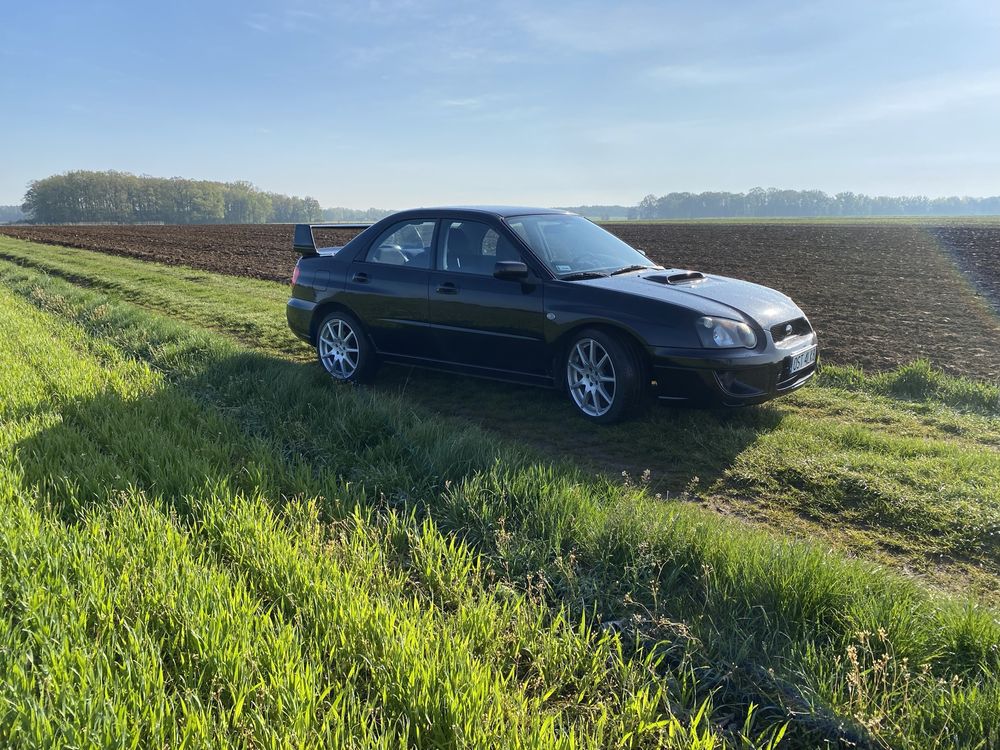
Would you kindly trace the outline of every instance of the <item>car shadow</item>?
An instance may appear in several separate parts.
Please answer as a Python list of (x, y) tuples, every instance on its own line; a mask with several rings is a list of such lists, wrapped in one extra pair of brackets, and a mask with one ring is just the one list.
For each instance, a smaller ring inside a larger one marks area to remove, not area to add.
[(445, 418), (475, 425), (535, 450), (554, 461), (569, 460), (589, 471), (647, 486), (650, 491), (673, 496), (685, 492), (693, 483), (705, 488), (721, 477), (739, 454), (765, 433), (779, 427), (784, 415), (779, 405), (771, 404), (739, 408), (697, 408), (667, 404), (651, 397), (642, 402), (630, 419), (615, 425), (597, 425), (581, 417), (564, 393), (554, 390), (400, 366), (385, 366), (371, 387), (376, 392), (390, 394)]
[[(19, 442), (15, 449), (26, 480), (70, 519), (86, 504), (134, 487), (172, 498), (182, 512), (185, 498), (220, 484), (248, 493), (263, 492), (272, 497), (337, 493), (329, 483), (361, 483), (370, 497), (402, 495), (433, 500), (450, 483), (507, 461), (572, 464), (591, 474), (646, 485), (650, 492), (677, 495), (699, 481), (704, 488), (720, 477), (745, 448), (781, 422), (781, 411), (767, 405), (734, 411), (679, 409), (652, 404), (632, 421), (612, 426), (592, 425), (577, 415), (567, 399), (554, 391), (398, 367), (385, 367), (373, 387), (354, 388), (333, 383), (314, 363), (299, 363), (254, 352), (223, 358), (192, 375), (175, 379), (156, 391), (133, 398), (112, 391), (60, 403), (60, 419)], [(498, 434), (503, 440), (483, 440), (483, 435)]]

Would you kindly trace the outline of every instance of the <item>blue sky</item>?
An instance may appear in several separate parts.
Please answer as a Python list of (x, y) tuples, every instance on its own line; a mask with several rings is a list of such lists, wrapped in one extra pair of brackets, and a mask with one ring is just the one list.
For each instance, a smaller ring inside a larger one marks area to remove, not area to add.
[(634, 204), (648, 193), (714, 190), (744, 191), (754, 186), (893, 194), (992, 195), (1000, 193), (1000, 4), (994, 0), (935, 2), (578, 2), (373, 0), (367, 3), (302, 0), (71, 2), (4, 0), (0, 10), (0, 204), (19, 203), (29, 180), (72, 169), (115, 169), (162, 176), (251, 181), (263, 189), (315, 197), (324, 205), (402, 207), (441, 203)]

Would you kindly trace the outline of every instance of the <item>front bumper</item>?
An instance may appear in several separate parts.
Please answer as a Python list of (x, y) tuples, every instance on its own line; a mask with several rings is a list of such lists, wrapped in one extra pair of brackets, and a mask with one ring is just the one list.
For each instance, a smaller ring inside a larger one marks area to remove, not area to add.
[(746, 350), (683, 350), (655, 347), (651, 352), (656, 395), (664, 401), (711, 403), (732, 406), (762, 403), (800, 388), (816, 373), (816, 362), (793, 373), (788, 372), (792, 357), (817, 345), (815, 333), (786, 341), (780, 349), (770, 342), (764, 351)]

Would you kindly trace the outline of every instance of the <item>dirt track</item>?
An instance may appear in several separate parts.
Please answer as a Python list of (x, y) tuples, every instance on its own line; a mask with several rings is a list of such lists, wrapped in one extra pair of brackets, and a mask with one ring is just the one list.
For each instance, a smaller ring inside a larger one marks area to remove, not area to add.
[[(868, 369), (885, 369), (923, 356), (950, 373), (1000, 380), (1000, 319), (974, 290), (991, 295), (1000, 311), (1000, 225), (942, 226), (870, 222), (855, 224), (724, 224), (720, 223), (612, 224), (607, 228), (663, 264), (744, 278), (779, 289), (792, 296), (809, 315), (820, 336), (823, 360), (839, 364), (859, 364)], [(288, 281), (298, 255), (291, 250), (291, 225), (208, 225), (204, 226), (112, 226), (0, 227), (0, 232), (33, 241), (93, 249), (109, 253), (263, 279)], [(322, 244), (344, 244), (355, 232), (340, 230), (318, 238)]]

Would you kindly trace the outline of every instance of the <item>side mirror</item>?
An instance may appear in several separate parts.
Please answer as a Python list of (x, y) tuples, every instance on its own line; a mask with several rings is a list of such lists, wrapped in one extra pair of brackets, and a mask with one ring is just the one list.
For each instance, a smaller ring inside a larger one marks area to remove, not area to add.
[(515, 281), (527, 279), (529, 272), (525, 263), (518, 261), (498, 261), (495, 265), (493, 274), (495, 278), (505, 280), (513, 280)]

